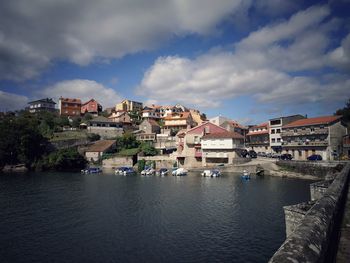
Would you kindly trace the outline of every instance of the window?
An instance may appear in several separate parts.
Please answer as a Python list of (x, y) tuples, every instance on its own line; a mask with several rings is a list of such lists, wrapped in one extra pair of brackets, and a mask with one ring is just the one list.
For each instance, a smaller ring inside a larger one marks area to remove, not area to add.
[(281, 138), (277, 138), (277, 142), (281, 142)]
[(275, 134), (275, 129), (271, 129), (271, 134)]
[(310, 129), (311, 132), (314, 132), (315, 130), (314, 126), (313, 128), (312, 126)]
[(277, 129), (276, 132), (277, 133), (281, 133), (281, 129)]
[(300, 150), (298, 150), (298, 154), (300, 158), (302, 155), (302, 151)]
[(297, 133), (297, 129), (295, 127), (294, 132), (295, 133)]
[(272, 143), (275, 143), (275, 138), (272, 138)]

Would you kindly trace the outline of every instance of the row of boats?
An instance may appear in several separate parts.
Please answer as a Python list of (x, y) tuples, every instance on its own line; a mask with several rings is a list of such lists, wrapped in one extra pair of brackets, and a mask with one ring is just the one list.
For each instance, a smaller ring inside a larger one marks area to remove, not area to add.
[[(144, 176), (155, 176), (153, 175), (162, 176), (166, 176), (170, 174), (170, 172), (172, 176), (186, 176), (188, 172), (186, 169), (182, 168), (175, 168), (171, 170), (170, 170), (166, 168), (161, 168), (158, 170), (156, 170), (150, 167), (145, 168), (142, 172), (141, 170), (141, 175)], [(122, 175), (126, 176), (131, 175), (135, 175), (136, 171), (131, 167), (119, 167), (115, 169), (115, 174), (118, 175)], [(200, 173), (204, 177), (217, 177), (221, 176), (221, 174), (220, 170), (216, 169), (207, 169)], [(103, 171), (98, 167), (91, 167), (80, 171), (82, 172), (80, 173), (87, 174), (91, 174), (100, 173)], [(250, 173), (246, 170), (245, 169), (241, 175), (241, 178), (245, 180), (249, 180), (251, 177)], [(263, 170), (257, 170), (256, 175), (263, 175)]]

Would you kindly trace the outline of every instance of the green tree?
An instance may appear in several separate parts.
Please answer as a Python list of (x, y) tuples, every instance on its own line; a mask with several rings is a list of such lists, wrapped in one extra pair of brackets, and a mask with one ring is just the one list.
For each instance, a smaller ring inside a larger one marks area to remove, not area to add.
[(62, 149), (51, 153), (47, 156), (44, 159), (41, 164), (42, 165), (42, 169), (47, 170), (70, 171), (75, 171), (83, 169), (86, 166), (87, 162), (85, 158), (81, 155), (79, 153), (76, 149), (72, 148), (67, 148), (69, 149)]
[(121, 136), (117, 138), (117, 146), (118, 150), (127, 149), (138, 148), (140, 143), (137, 141), (135, 135), (129, 132), (126, 132)]
[(146, 163), (144, 159), (142, 159), (138, 161), (138, 172), (142, 172), (145, 168), (145, 165)]
[(343, 121), (347, 123), (349, 127), (350, 125), (350, 99), (348, 99), (348, 101), (346, 103), (345, 107), (341, 109), (338, 109), (335, 114), (336, 115), (342, 115), (343, 117)]
[(145, 143), (145, 142), (141, 144), (140, 149), (146, 157), (147, 156), (154, 156), (158, 154), (158, 150), (156, 149), (148, 143)]

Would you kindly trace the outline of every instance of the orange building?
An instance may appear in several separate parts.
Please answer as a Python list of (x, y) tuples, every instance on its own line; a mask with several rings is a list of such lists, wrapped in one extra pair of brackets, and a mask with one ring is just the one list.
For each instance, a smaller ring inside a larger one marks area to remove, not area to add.
[(61, 116), (80, 116), (81, 112), (81, 101), (80, 99), (76, 99), (66, 98), (60, 97), (59, 102), (59, 111)]

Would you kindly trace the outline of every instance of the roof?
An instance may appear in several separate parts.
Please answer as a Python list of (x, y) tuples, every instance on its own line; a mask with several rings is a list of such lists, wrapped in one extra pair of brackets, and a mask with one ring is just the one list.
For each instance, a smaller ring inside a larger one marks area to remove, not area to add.
[(285, 128), (290, 128), (294, 127), (307, 126), (325, 124), (329, 124), (336, 121), (340, 120), (342, 116), (324, 116), (320, 117), (310, 118), (305, 119), (301, 119), (290, 123), (282, 127)]
[(249, 136), (258, 135), (265, 134), (269, 134), (269, 131), (267, 130), (262, 130), (264, 131), (260, 131), (252, 132), (251, 131), (246, 135)]
[(89, 147), (86, 152), (103, 152), (107, 150), (115, 144), (117, 142), (114, 140), (99, 140)]
[(220, 138), (231, 138), (240, 139), (244, 139), (244, 137), (236, 132), (230, 132), (226, 131), (228, 132), (216, 133), (207, 134), (202, 137), (203, 139)]
[(164, 118), (165, 120), (184, 119), (189, 119), (187, 118), (191, 117), (191, 113), (189, 112), (180, 112), (182, 113), (177, 113), (169, 114), (165, 117)]
[(90, 100), (82, 104), (82, 106), (87, 104), (91, 102), (96, 102), (99, 106), (100, 104), (94, 99), (90, 99)]
[(90, 120), (89, 122), (107, 122), (109, 123), (114, 122), (112, 121), (107, 118), (102, 116), (97, 116), (99, 117), (96, 117)]
[(236, 127), (242, 129), (246, 129), (248, 128), (244, 126), (235, 121), (231, 120), (229, 121), (225, 121), (223, 124), (227, 123), (228, 124), (232, 126), (232, 127)]
[(153, 126), (159, 127), (160, 125), (154, 120), (153, 119), (149, 119), (148, 122)]
[(29, 102), (28, 103), (28, 104), (37, 103), (35, 102), (40, 102), (47, 103), (56, 104), (53, 100), (52, 98), (44, 98), (46, 99), (41, 99)]
[(80, 99), (70, 98), (66, 98), (60, 97), (60, 100), (63, 102), (73, 103), (77, 103), (81, 104), (81, 100)]
[(269, 126), (268, 123), (268, 122), (264, 122), (264, 123), (259, 124), (250, 128), (254, 129), (253, 128), (267, 127)]

